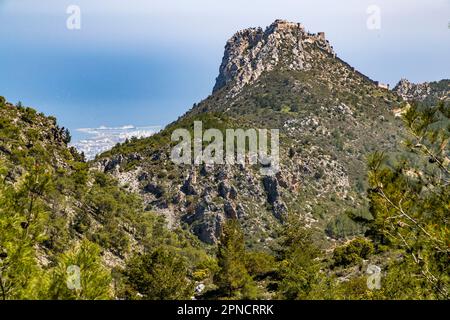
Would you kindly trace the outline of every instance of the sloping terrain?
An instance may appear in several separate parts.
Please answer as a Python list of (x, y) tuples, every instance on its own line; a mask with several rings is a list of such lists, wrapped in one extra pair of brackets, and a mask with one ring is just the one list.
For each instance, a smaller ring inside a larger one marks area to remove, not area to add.
[[(50, 267), (55, 264), (58, 256), (85, 238), (101, 246), (103, 263), (110, 268), (122, 265), (131, 252), (142, 251), (150, 240), (149, 236), (157, 238), (165, 233), (163, 227), (156, 236), (151, 230), (161, 223), (152, 213), (145, 213), (140, 197), (122, 189), (112, 177), (91, 169), (75, 149), (67, 146), (70, 140), (70, 133), (65, 129), (58, 126), (54, 117), (47, 117), (31, 108), (11, 105), (0, 96), (0, 164), (2, 180), (2, 188), (1, 196), (5, 196), (5, 201), (11, 201), (13, 215), (15, 211), (25, 229), (35, 222), (40, 238), (36, 242), (37, 256), (41, 265), (45, 267)], [(8, 207), (6, 202), (0, 210), (1, 216), (7, 218)], [(4, 239), (5, 245), (12, 239)]]
[[(289, 214), (303, 216), (308, 223), (322, 231), (347, 210), (364, 206), (366, 185), (366, 155), (375, 150), (394, 150), (402, 131), (401, 121), (395, 118), (392, 109), (402, 100), (396, 94), (384, 89), (337, 57), (324, 35), (307, 33), (301, 25), (278, 20), (264, 31), (260, 29), (251, 29), (238, 32), (228, 41), (214, 93), (160, 133), (147, 139), (131, 141), (97, 157), (93, 165), (102, 171), (110, 173), (131, 190), (141, 194), (149, 210), (161, 213), (173, 225), (187, 223), (191, 231), (204, 242), (213, 243), (217, 241), (223, 222), (228, 218), (237, 216), (241, 221), (250, 246), (264, 246), (277, 236), (277, 229)], [(170, 150), (176, 143), (170, 141), (171, 132), (177, 128), (193, 128), (193, 120), (202, 120), (204, 129), (217, 128), (223, 131), (227, 128), (280, 129), (281, 170), (275, 177), (261, 176), (257, 166), (220, 165), (216, 166), (181, 166), (173, 164), (170, 158)]]

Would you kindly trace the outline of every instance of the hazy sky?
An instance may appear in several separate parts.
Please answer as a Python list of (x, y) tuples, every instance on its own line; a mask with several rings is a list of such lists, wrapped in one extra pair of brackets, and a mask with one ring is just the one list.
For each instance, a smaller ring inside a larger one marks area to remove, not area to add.
[[(339, 56), (373, 79), (394, 84), (403, 76), (415, 82), (430, 81), (450, 77), (450, 0), (357, 0), (267, 1), (232, 0), (224, 1), (202, 0), (38, 0), (0, 0), (0, 94), (12, 102), (20, 101), (48, 114), (57, 116), (61, 125), (69, 127), (77, 137), (75, 128), (106, 126), (116, 127), (131, 124), (137, 126), (164, 125), (174, 120), (195, 103), (209, 95), (217, 75), (226, 40), (237, 30), (253, 26), (266, 26), (278, 18), (301, 22), (312, 32), (324, 31)], [(69, 30), (66, 26), (68, 5), (78, 5), (81, 10), (81, 30)], [(381, 11), (381, 29), (369, 30), (366, 23), (369, 16), (366, 10), (371, 5), (377, 5)]]

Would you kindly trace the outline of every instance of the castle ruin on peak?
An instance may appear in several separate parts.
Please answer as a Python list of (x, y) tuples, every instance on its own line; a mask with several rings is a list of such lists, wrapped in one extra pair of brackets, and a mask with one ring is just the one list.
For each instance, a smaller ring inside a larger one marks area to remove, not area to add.
[(213, 90), (214, 93), (232, 82), (231, 95), (237, 94), (246, 84), (254, 83), (263, 72), (272, 70), (278, 67), (288, 70), (308, 70), (310, 67), (309, 61), (313, 58), (314, 53), (304, 47), (310, 46), (331, 55), (336, 56), (332, 47), (325, 37), (325, 33), (321, 32), (316, 34), (307, 32), (301, 23), (295, 23), (282, 20), (277, 20), (264, 30), (261, 28), (251, 28), (239, 31), (230, 38), (227, 42), (223, 59), (220, 68), (220, 72)]

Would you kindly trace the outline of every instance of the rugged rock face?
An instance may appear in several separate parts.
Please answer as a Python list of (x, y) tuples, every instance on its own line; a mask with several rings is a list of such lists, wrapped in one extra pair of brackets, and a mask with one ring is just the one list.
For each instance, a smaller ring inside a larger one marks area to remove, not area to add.
[(244, 85), (254, 83), (260, 76), (263, 72), (272, 70), (281, 63), (288, 70), (307, 70), (312, 66), (308, 63), (312, 57), (308, 52), (303, 49), (305, 44), (313, 44), (327, 52), (333, 55), (333, 50), (329, 43), (325, 38), (323, 33), (316, 34), (306, 33), (302, 24), (289, 22), (282, 20), (277, 20), (265, 30), (261, 28), (252, 28), (237, 32), (226, 44), (225, 51), (222, 63), (220, 67), (220, 72), (213, 90), (214, 92), (222, 88), (228, 84), (233, 83), (230, 94), (234, 95), (238, 93)]
[(405, 100), (412, 100), (423, 101), (432, 103), (438, 100), (450, 100), (450, 80), (442, 80), (438, 82), (426, 82), (418, 84), (412, 83), (406, 79), (401, 79), (398, 83), (392, 90), (399, 95)]
[(418, 99), (421, 100), (427, 97), (431, 92), (431, 88), (428, 82), (424, 82), (426, 83), (416, 84), (412, 83), (406, 79), (401, 79), (398, 83), (393, 90), (400, 95), (403, 99), (408, 100)]

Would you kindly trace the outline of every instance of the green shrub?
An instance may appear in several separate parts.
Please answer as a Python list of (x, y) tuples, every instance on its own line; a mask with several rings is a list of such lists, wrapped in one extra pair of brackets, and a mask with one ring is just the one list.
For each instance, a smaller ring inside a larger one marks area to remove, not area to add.
[(361, 234), (364, 230), (362, 226), (355, 222), (349, 217), (347, 213), (344, 213), (337, 216), (330, 221), (327, 225), (325, 231), (327, 235), (333, 238), (338, 239), (356, 235)]
[(334, 266), (346, 266), (354, 264), (359, 263), (364, 259), (367, 259), (374, 251), (374, 247), (371, 241), (363, 238), (356, 238), (346, 245), (336, 248), (333, 253)]
[(275, 260), (273, 256), (269, 254), (264, 252), (259, 252), (252, 251), (246, 252), (245, 259), (245, 265), (248, 272), (251, 276), (256, 277), (262, 277), (273, 271), (275, 268)]
[(131, 299), (166, 300), (189, 299), (193, 296), (193, 284), (188, 278), (188, 264), (185, 258), (172, 250), (163, 248), (157, 248), (154, 252), (141, 255), (135, 255), (127, 264), (124, 274), (126, 278), (125, 282), (127, 285), (125, 296)]

